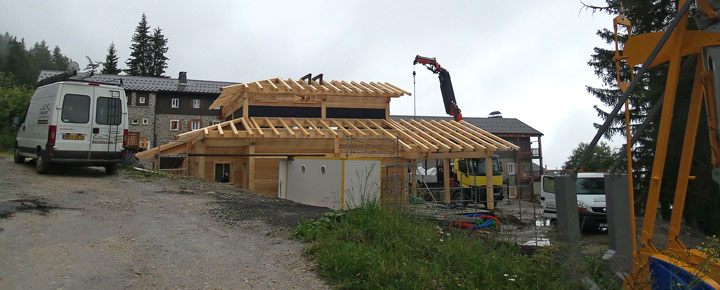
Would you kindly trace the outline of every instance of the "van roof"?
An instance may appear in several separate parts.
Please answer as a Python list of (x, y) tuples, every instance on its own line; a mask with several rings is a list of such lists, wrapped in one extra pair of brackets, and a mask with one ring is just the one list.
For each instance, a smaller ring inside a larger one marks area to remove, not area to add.
[(90, 85), (91, 83), (96, 84), (97, 84), (101, 87), (111, 88), (120, 90), (124, 90), (116, 84), (97, 82), (88, 81), (80, 80), (64, 80), (66, 81), (62, 81), (56, 82), (42, 86), (43, 87), (47, 86), (60, 84), (73, 85)]

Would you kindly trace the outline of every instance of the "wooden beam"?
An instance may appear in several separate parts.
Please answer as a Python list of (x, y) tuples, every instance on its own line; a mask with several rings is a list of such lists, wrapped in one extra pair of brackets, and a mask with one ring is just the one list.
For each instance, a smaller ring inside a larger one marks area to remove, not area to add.
[(335, 136), (336, 136), (340, 135), (326, 123), (321, 119), (318, 119), (319, 122), (330, 132)]
[(432, 123), (428, 122), (426, 123), (432, 126), (439, 132), (446, 135), (447, 136), (463, 146), (467, 149), (471, 150), (475, 150), (475, 148), (471, 145), (462, 140), (462, 138), (466, 138), (464, 136), (460, 135), (452, 130), (447, 128), (443, 127), (441, 123), (434, 120), (431, 120)]
[(234, 135), (239, 135), (239, 133), (234, 123), (234, 121), (230, 121), (229, 123)]
[(286, 129), (289, 133), (290, 135), (295, 136), (295, 132), (288, 125), (282, 118), (278, 118), (278, 119), (281, 123)]
[(383, 84), (385, 84), (399, 91), (400, 91), (409, 96), (412, 95), (412, 94), (404, 90), (403, 90), (396, 86), (390, 83), (386, 82)]
[(341, 81), (342, 84), (348, 87), (352, 87), (353, 89), (358, 91), (360, 93), (364, 93), (364, 91), (362, 89), (355, 86), (350, 83), (347, 83), (347, 82), (343, 80), (344, 81)]
[(203, 128), (204, 134), (204, 135), (208, 136), (206, 135), (209, 135), (209, 131), (207, 127), (205, 128)]
[(306, 136), (310, 136), (310, 134), (295, 118), (291, 118), (291, 119), (295, 125), (299, 127), (299, 128)]
[(486, 174), (486, 194), (487, 210), (494, 210), (494, 197), (493, 182), (492, 157), (486, 157), (484, 162)]
[(347, 135), (352, 136), (354, 136), (351, 132), (346, 129), (345, 128), (344, 126), (339, 123), (334, 119), (328, 119), (333, 123)]
[(445, 204), (450, 204), (451, 200), (450, 195), (450, 159), (443, 159), (443, 171), (444, 191), (443, 200)]
[(367, 134), (363, 132), (352, 123), (345, 119), (341, 119), (340, 121), (346, 123), (355, 130), (361, 135), (363, 136), (367, 136)]
[(266, 122), (270, 127), (276, 136), (280, 136), (280, 134), (273, 124), (272, 123), (268, 118), (269, 117), (264, 117), (264, 119)]
[(216, 126), (217, 130), (220, 135), (224, 135), (224, 132), (221, 126), (221, 124), (217, 124)]
[[(453, 131), (465, 137), (465, 140), (469, 142), (475, 144), (473, 145), (482, 149), (487, 149), (489, 148), (494, 151), (498, 148), (479, 137), (475, 135), (469, 133), (464, 129), (458, 126), (456, 122), (443, 122), (439, 124), (446, 126), (445, 127), (449, 129), (447, 130)], [(484, 143), (480, 145), (478, 142)]]
[[(400, 123), (403, 123), (405, 126), (413, 128), (417, 132), (424, 135), (436, 144), (441, 146), (447, 151), (451, 150), (451, 146), (456, 147), (457, 150), (462, 150), (462, 147), (449, 140), (445, 138), (441, 135), (427, 128), (416, 122), (417, 128), (415, 125), (411, 124), (404, 120), (400, 120)], [(437, 140), (441, 138), (444, 142)], [(437, 137), (438, 139), (434, 139)]]
[[(396, 126), (393, 124), (388, 120), (383, 120), (383, 122), (395, 130), (400, 134), (407, 138), (415, 144), (424, 149), (428, 151), (430, 151), (430, 147), (429, 147), (425, 144), (423, 142), (419, 141), (411, 136), (407, 133), (400, 127)], [(440, 148), (439, 147), (432, 145), (436, 151)], [(422, 140), (426, 142), (428, 141)]]
[(293, 88), (289, 85), (282, 79), (281, 78), (277, 78), (278, 81), (285, 86), (288, 90), (292, 90)]
[(411, 179), (412, 185), (411, 192), (412, 196), (416, 197), (418, 196), (417, 183), (417, 161), (413, 158), (411, 161), (413, 165), (409, 168), (411, 171)]
[(264, 89), (262, 85), (261, 85), (259, 81), (255, 81), (257, 82), (254, 82), (258, 88), (259, 90), (263, 90)]
[(239, 119), (241, 120), (241, 122), (250, 136), (252, 136), (255, 134), (252, 132), (252, 128), (245, 119), (244, 117)]
[(374, 94), (375, 92), (374, 90), (361, 84), (354, 81), (349, 82), (354, 86), (362, 88), (366, 90), (371, 94)]
[(494, 140), (494, 142), (499, 144), (505, 147), (509, 150), (510, 149), (519, 150), (520, 148), (518, 146), (511, 143), (480, 128), (469, 123), (465, 121), (461, 121), (457, 123), (471, 131), (476, 132), (480, 132), (482, 136), (486, 137), (486, 139), (493, 140)]
[(305, 89), (305, 87), (301, 85), (296, 81), (291, 78), (287, 79), (292, 83), (299, 87), (300, 89), (304, 91)]
[(264, 137), (264, 133), (262, 129), (257, 123), (255, 120), (255, 117), (251, 117), (250, 120), (257, 130), (259, 134), (260, 135)]
[(368, 124), (359, 119), (354, 120), (360, 124), (374, 135), (376, 136), (380, 136), (381, 135), (367, 125)]
[(315, 124), (308, 119), (306, 117), (305, 121), (310, 124), (310, 125), (316, 132), (322, 136), (326, 136), (325, 135), (320, 129), (315, 126)]
[(272, 86), (274, 90), (278, 90), (278, 87), (273, 83), (274, 82), (270, 79), (265, 80)]
[(326, 84), (332, 88), (337, 92), (341, 92), (342, 90), (338, 88), (330, 82), (325, 82), (325, 84)]

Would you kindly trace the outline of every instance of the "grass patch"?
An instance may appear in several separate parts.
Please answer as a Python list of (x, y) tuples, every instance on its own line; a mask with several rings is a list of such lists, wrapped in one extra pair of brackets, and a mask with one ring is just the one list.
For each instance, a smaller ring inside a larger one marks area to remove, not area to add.
[(307, 252), (317, 259), (320, 275), (341, 289), (374, 289), (381, 288), (404, 289), (570, 289), (586, 288), (581, 284), (568, 283), (567, 276), (570, 269), (556, 258), (556, 248), (550, 247), (538, 250), (531, 256), (525, 255), (518, 246), (461, 230), (443, 227), (427, 220), (410, 217), (401, 213), (372, 206), (345, 211), (328, 213), (320, 219), (301, 222), (294, 234), (300, 239), (311, 244)]

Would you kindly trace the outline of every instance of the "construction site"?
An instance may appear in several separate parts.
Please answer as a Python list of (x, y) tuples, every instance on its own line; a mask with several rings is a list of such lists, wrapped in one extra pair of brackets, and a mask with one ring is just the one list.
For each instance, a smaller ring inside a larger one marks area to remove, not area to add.
[[(229, 82), (190, 80), (184, 70), (175, 78), (50, 70), (40, 70), (37, 87), (58, 86), (65, 103), (35, 105), (39, 89), (30, 102), (25, 119), (12, 120), (18, 133), (12, 160), (0, 165), (7, 188), (0, 190), (0, 242), (3, 246), (0, 288), (29, 288), (28, 280), (37, 279), (38, 288), (61, 288), (364, 289), (463, 289), (467, 288), (512, 289), (720, 289), (720, 242), (689, 222), (686, 204), (696, 180), (708, 177), (720, 185), (720, 2), (715, 0), (677, 1), (666, 29), (639, 34), (633, 27), (633, 15), (617, 14), (612, 22), (614, 80), (612, 111), (597, 114), (604, 118), (591, 140), (584, 141), (561, 170), (547, 170), (541, 139), (547, 135), (520, 120), (493, 110), (488, 117), (463, 115), (448, 69), (435, 58), (417, 55), (412, 60), (413, 88), (375, 79), (354, 80), (326, 79), (322, 72), (291, 77), (280, 67), (274, 77)], [(395, 115), (399, 101), (416, 97), (416, 79), (440, 88), (423, 100), (443, 109), (447, 116), (426, 116), (414, 114)], [(614, 135), (623, 142), (605, 170), (588, 169), (602, 138)], [(659, 84), (657, 71), (666, 68), (660, 100), (642, 103), (648, 115), (630, 120), (640, 91)], [(87, 108), (95, 117), (71, 115), (83, 106), (67, 107), (68, 97), (83, 97), (87, 91)], [(92, 109), (90, 99), (107, 99), (101, 89), (121, 101)], [(30, 145), (32, 125), (41, 126), (40, 145)], [(86, 151), (65, 150), (62, 146), (88, 141)], [(637, 147), (652, 153), (639, 156), (653, 163), (638, 165)], [(676, 100), (687, 100), (687, 108), (677, 105)], [(647, 131), (657, 140), (648, 144)], [(62, 161), (70, 155), (80, 160)]]

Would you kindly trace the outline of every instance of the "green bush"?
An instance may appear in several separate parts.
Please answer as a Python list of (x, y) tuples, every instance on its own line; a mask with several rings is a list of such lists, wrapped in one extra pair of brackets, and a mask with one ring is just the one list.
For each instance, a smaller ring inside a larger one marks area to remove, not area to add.
[(320, 275), (341, 289), (417, 289), (570, 289), (585, 288), (580, 284), (569, 284), (567, 279), (568, 267), (555, 259), (557, 248), (549, 247), (538, 250), (531, 256), (524, 254), (518, 246), (462, 230), (444, 227), (427, 220), (411, 217), (399, 212), (382, 209), (374, 205), (352, 210), (329, 213), (317, 220), (301, 222), (295, 233), (300, 240), (312, 243), (307, 252), (317, 259)]

